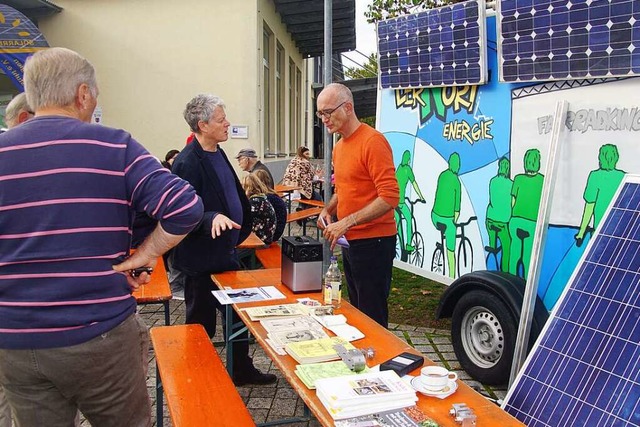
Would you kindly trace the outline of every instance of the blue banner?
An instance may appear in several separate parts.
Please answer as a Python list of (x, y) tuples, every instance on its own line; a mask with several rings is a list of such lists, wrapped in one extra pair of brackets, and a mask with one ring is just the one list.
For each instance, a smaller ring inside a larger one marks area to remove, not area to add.
[(36, 26), (26, 17), (18, 11), (4, 4), (0, 4), (0, 67), (20, 91), (24, 91), (23, 74), (24, 64), (28, 56), (39, 50), (50, 47), (42, 34)]

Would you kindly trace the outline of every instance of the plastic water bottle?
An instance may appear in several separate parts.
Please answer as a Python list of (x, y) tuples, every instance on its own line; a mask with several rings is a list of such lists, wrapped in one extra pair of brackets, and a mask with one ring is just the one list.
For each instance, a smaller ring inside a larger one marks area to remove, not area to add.
[(323, 292), (324, 305), (330, 305), (334, 308), (339, 308), (341, 303), (341, 287), (342, 275), (338, 266), (336, 256), (331, 256), (330, 265), (324, 277)]

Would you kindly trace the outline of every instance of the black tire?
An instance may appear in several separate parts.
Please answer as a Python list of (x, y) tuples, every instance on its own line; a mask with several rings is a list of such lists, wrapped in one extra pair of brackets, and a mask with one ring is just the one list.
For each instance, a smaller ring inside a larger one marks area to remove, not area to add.
[(480, 382), (491, 385), (505, 384), (509, 378), (517, 333), (517, 320), (513, 316), (506, 305), (496, 296), (491, 293), (480, 290), (473, 290), (463, 295), (455, 306), (452, 318), (452, 340), (455, 353), (462, 366), (469, 375)]
[(460, 241), (458, 248), (457, 261), (457, 268), (458, 278), (465, 274), (473, 271), (473, 249), (469, 239), (465, 238)]
[(431, 265), (431, 271), (445, 276), (445, 269), (444, 267), (445, 259), (443, 251), (441, 247), (436, 247), (433, 253)]
[(423, 267), (424, 259), (424, 241), (421, 234), (417, 231), (413, 233), (412, 240), (412, 246), (414, 247), (414, 251), (409, 255), (409, 259), (411, 264), (421, 268)]

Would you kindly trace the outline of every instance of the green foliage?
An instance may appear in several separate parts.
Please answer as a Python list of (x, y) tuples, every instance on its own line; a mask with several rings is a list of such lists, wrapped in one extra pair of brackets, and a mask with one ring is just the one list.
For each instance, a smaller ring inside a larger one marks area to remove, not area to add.
[(370, 24), (383, 20), (393, 18), (407, 14), (416, 13), (454, 3), (458, 3), (465, 0), (372, 0), (365, 12), (365, 16)]
[(377, 54), (373, 52), (368, 58), (366, 63), (361, 67), (347, 67), (344, 73), (347, 79), (357, 79), (364, 78), (377, 77), (378, 73)]

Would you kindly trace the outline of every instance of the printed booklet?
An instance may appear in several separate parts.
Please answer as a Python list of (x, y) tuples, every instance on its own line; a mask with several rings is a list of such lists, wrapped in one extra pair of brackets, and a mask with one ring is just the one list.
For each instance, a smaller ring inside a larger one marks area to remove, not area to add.
[(350, 376), (320, 379), (315, 382), (317, 395), (334, 420), (356, 417), (370, 414), (413, 406), (418, 400), (415, 390), (406, 383), (393, 371), (384, 371), (380, 372), (372, 372)]
[(343, 420), (335, 422), (335, 427), (439, 427), (439, 424), (428, 417), (416, 406), (412, 406), (404, 409), (382, 412)]

